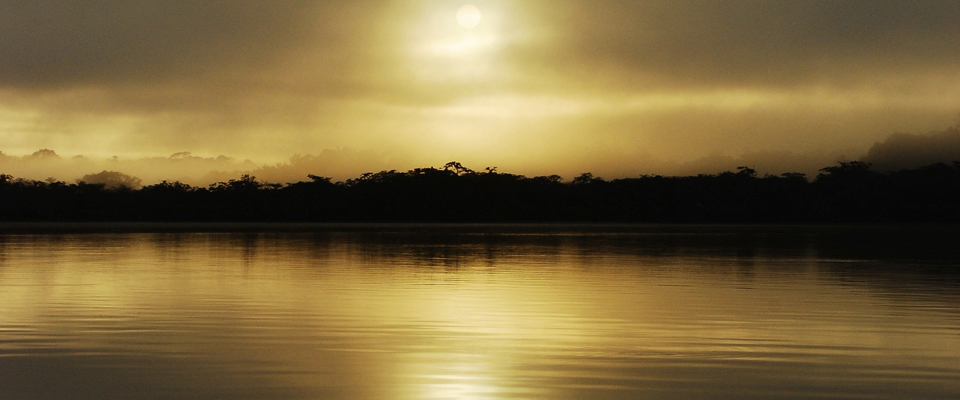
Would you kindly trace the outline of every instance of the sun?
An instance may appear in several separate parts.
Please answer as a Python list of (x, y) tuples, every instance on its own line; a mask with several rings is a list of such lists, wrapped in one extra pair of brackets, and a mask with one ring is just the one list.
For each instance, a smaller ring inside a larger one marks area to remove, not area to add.
[(492, 80), (496, 73), (495, 69), (499, 65), (498, 54), (505, 45), (505, 39), (499, 32), (503, 12), (495, 8), (483, 8), (483, 15), (476, 5), (460, 3), (444, 7), (422, 7), (422, 17), (419, 24), (413, 24), (409, 43), (411, 67), (424, 80), (434, 82), (447, 82), (454, 81), (475, 83), (481, 80)]
[(457, 21), (463, 28), (470, 29), (476, 27), (480, 23), (482, 16), (479, 9), (470, 3), (459, 8), (456, 15)]

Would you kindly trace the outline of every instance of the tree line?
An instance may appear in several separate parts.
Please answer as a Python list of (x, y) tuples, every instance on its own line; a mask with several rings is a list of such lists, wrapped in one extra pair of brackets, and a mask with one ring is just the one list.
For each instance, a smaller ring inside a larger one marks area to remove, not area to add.
[(824, 168), (812, 180), (799, 173), (760, 176), (748, 166), (719, 174), (678, 177), (652, 176), (607, 180), (585, 173), (566, 183), (558, 175), (529, 177), (499, 172), (494, 167), (477, 172), (452, 161), (441, 168), (419, 168), (403, 172), (394, 170), (377, 172), (339, 182), (321, 176), (309, 175), (309, 181), (285, 184), (264, 183), (249, 175), (203, 187), (168, 181), (141, 187), (138, 179), (108, 170), (95, 175), (100, 183), (23, 180), (0, 174), (0, 221), (212, 221), (343, 222), (610, 222), (645, 223), (960, 223), (960, 162), (935, 164), (916, 169), (882, 173), (872, 170), (867, 163), (852, 161)]

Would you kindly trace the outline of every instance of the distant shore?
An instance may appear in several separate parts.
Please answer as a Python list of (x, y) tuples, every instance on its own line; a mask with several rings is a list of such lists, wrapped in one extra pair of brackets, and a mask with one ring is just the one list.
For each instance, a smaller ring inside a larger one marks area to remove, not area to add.
[(241, 223), (225, 230), (268, 229), (273, 223), (336, 224), (344, 228), (361, 223), (379, 223), (642, 224), (863, 224), (960, 223), (960, 163), (934, 165), (884, 174), (871, 170), (869, 164), (854, 161), (824, 168), (812, 181), (799, 173), (759, 176), (749, 167), (739, 167), (736, 172), (684, 177), (645, 176), (607, 181), (585, 173), (566, 183), (558, 175), (530, 177), (493, 171), (475, 172), (453, 161), (442, 169), (420, 168), (408, 171), (383, 171), (336, 183), (325, 177), (309, 175), (311, 181), (282, 185), (262, 182), (249, 175), (201, 188), (170, 181), (138, 188), (126, 187), (123, 174), (101, 174), (117, 181), (91, 183), (37, 182), (0, 174), (0, 222), (32, 222), (58, 229), (85, 229), (108, 222), (111, 230), (131, 226), (161, 231), (169, 229), (164, 223), (179, 222), (178, 230), (215, 224)]

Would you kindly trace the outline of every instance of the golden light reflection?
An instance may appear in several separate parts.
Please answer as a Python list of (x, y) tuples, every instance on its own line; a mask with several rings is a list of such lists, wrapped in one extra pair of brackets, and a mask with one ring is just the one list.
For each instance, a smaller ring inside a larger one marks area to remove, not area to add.
[(438, 365), (434, 364), (422, 366), (424, 370), (422, 374), (418, 374), (417, 378), (423, 382), (414, 392), (415, 398), (424, 399), (443, 399), (482, 400), (498, 398), (503, 389), (499, 385), (495, 377), (496, 373), (490, 365), (475, 355), (449, 354), (447, 358), (450, 362)]
[(193, 234), (172, 236), (136, 235), (48, 238), (12, 237), (0, 261), (0, 352), (43, 350), (42, 357), (82, 353), (122, 353), (137, 357), (136, 372), (156, 372), (156, 357), (176, 357), (172, 374), (153, 377), (165, 385), (181, 381), (183, 365), (224, 375), (228, 379), (203, 381), (213, 393), (228, 392), (235, 380), (252, 388), (289, 389), (311, 397), (418, 399), (582, 398), (585, 390), (601, 394), (619, 391), (626, 397), (684, 386), (708, 387), (742, 380), (789, 385), (830, 382), (876, 383), (875, 376), (937, 380), (956, 370), (957, 339), (942, 321), (956, 315), (956, 299), (929, 292), (906, 296), (887, 278), (927, 278), (907, 272), (867, 279), (852, 290), (835, 268), (814, 259), (745, 259), (741, 257), (591, 253), (573, 245), (465, 245), (454, 266), (441, 250), (453, 245), (429, 243), (409, 247), (362, 242), (317, 241), (296, 235), (259, 236)]

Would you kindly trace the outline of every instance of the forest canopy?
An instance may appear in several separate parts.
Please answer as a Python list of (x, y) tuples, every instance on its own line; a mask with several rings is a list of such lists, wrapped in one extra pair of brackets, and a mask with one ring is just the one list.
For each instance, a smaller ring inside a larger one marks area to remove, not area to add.
[(0, 175), (0, 221), (277, 221), (300, 222), (571, 222), (748, 223), (933, 222), (960, 222), (960, 162), (940, 163), (914, 169), (883, 173), (873, 170), (867, 162), (853, 161), (823, 168), (813, 180), (800, 173), (758, 176), (755, 170), (746, 166), (718, 174), (675, 177), (652, 175), (608, 181), (586, 172), (568, 182), (558, 175), (528, 177), (498, 171), (493, 166), (479, 172), (453, 161), (440, 168), (418, 168), (406, 171), (386, 170), (336, 182), (327, 177), (309, 174), (308, 181), (285, 184), (270, 184), (248, 175), (203, 187), (168, 181), (141, 187), (138, 178), (111, 171), (88, 175), (74, 183), (17, 179), (10, 175)]

